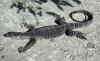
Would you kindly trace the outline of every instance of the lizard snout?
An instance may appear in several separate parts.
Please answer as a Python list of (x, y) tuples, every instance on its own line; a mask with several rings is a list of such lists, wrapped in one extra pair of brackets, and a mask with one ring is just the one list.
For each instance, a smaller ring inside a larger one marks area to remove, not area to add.
[(5, 37), (13, 37), (13, 32), (9, 32), (3, 35)]

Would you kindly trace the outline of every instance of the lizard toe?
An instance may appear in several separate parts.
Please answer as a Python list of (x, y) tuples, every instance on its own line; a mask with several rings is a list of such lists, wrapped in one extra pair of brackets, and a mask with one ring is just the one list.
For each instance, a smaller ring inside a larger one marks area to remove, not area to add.
[(81, 33), (75, 36), (79, 38), (81, 39), (86, 40), (88, 39), (83, 35), (85, 33)]
[(25, 53), (25, 47), (22, 46), (18, 48), (18, 52), (21, 53)]

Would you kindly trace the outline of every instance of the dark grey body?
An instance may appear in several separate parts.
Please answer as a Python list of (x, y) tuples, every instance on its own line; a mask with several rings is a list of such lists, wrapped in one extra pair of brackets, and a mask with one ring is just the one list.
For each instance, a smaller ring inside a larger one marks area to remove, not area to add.
[[(30, 37), (30, 40), (33, 40), (34, 39), (35, 42), (32, 41), (30, 41), (25, 47), (21, 47), (21, 48), (19, 48), (19, 52), (24, 52), (31, 47), (30, 46), (29, 43), (32, 45), (35, 44), (36, 41), (35, 38), (45, 38), (48, 39), (48, 38), (54, 38), (54, 37), (57, 37), (63, 34), (65, 34), (69, 36), (75, 36), (82, 39), (87, 39), (82, 35), (83, 33), (77, 31), (72, 31), (73, 29), (80, 28), (80, 27), (83, 27), (89, 25), (93, 20), (92, 19), (93, 19), (93, 17), (92, 14), (89, 12), (84, 10), (75, 11), (71, 13), (70, 16), (74, 21), (75, 19), (73, 19), (72, 14), (75, 14), (75, 13), (83, 13), (84, 14), (87, 15), (88, 18), (80, 22), (77, 22), (77, 23), (67, 23), (67, 22), (66, 23), (64, 17), (63, 18), (60, 18), (56, 20), (57, 21), (60, 23), (58, 25), (44, 26), (44, 27), (36, 28), (36, 29), (33, 26), (30, 26), (26, 24), (25, 25), (29, 29), (27, 32), (9, 32), (7, 34), (4, 34), (5, 37), (11, 37), (11, 36), (27, 36)], [(32, 43), (33, 42), (33, 44)], [(77, 21), (77, 20), (76, 20)], [(27, 46), (28, 45), (28, 46)]]
[(49, 38), (52, 38), (57, 37), (65, 33), (66, 31), (66, 30), (70, 29), (71, 30), (82, 27), (86, 26), (90, 24), (90, 22), (83, 22), (85, 23), (81, 22), (83, 23), (67, 23), (66, 25), (66, 23), (59, 25), (43, 26), (45, 27), (43, 27), (30, 30), (32, 31), (26, 32), (8, 32), (8, 35), (5, 35), (9, 37), (12, 36), (30, 36), (36, 38), (42, 37), (43, 38), (47, 38), (45, 39)]

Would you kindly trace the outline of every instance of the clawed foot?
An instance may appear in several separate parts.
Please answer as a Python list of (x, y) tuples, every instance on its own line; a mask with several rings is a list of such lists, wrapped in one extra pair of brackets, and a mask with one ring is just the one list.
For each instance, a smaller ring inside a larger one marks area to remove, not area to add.
[(24, 46), (22, 46), (18, 48), (18, 52), (21, 53), (25, 53), (26, 50)]
[(86, 38), (84, 33), (79, 32), (76, 36), (77, 37), (84, 40), (87, 40), (87, 38)]
[(25, 22), (24, 22), (20, 24), (22, 28), (23, 27), (26, 27), (28, 29), (34, 29), (34, 25), (28, 24)]
[(26, 27), (27, 25), (27, 23), (25, 22), (23, 22), (19, 25), (22, 27)]
[(88, 39), (84, 36), (87, 35), (83, 33), (78, 31), (66, 30), (66, 33), (64, 33), (68, 36), (76, 36), (78, 38), (85, 40), (86, 40)]
[(25, 53), (25, 51), (26, 51), (32, 47), (36, 42), (36, 39), (34, 38), (30, 38), (30, 41), (24, 46), (19, 47), (18, 50), (19, 53)]
[(25, 27), (26, 23), (27, 22), (23, 22), (19, 25), (22, 27)]
[(63, 18), (59, 17), (57, 17), (55, 21), (55, 23), (59, 25), (67, 23), (65, 21), (65, 20), (64, 16)]

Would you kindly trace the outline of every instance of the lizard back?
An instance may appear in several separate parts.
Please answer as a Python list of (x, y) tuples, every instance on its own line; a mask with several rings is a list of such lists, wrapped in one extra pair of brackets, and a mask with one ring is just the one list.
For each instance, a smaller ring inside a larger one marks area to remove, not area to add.
[(66, 29), (65, 25), (53, 25), (51, 26), (46, 26), (39, 28), (35, 29), (36, 32), (35, 33), (36, 36), (46, 38), (52, 38), (57, 37), (65, 33)]

